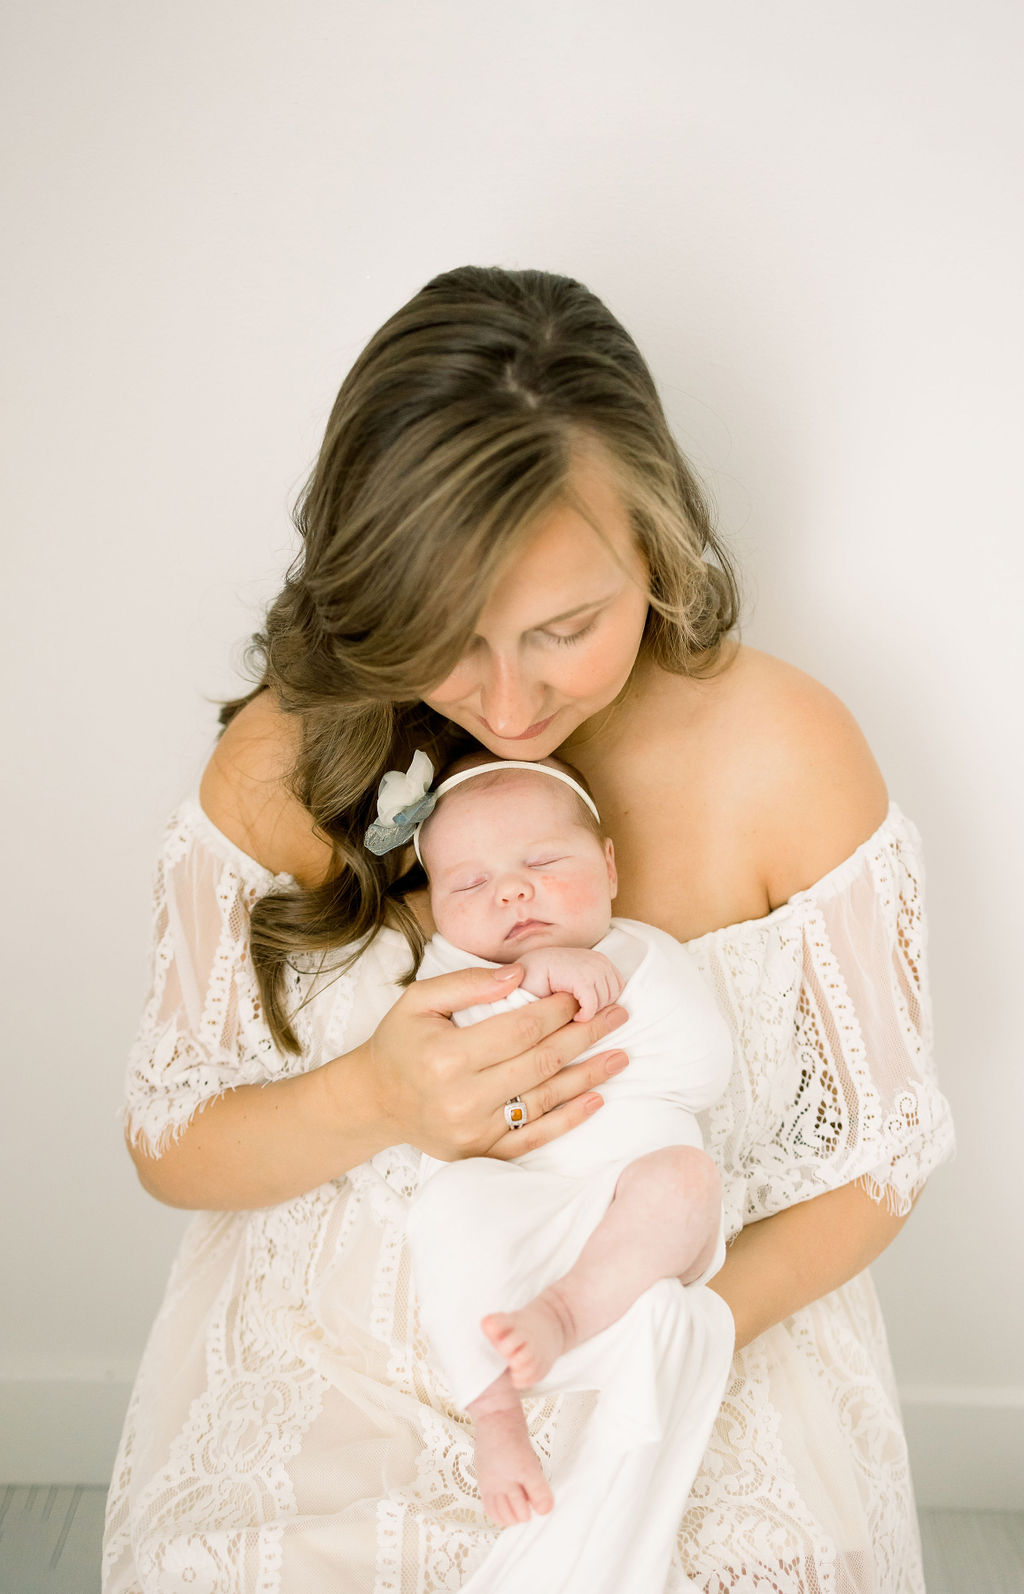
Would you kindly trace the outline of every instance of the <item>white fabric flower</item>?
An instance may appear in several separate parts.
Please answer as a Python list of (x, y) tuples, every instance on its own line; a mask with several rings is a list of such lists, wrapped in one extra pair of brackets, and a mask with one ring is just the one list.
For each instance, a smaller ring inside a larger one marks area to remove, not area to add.
[(420, 801), (428, 791), (434, 776), (434, 769), (426, 753), (418, 749), (414, 754), (408, 769), (404, 774), (398, 770), (388, 771), (382, 778), (378, 791), (377, 822), (388, 825), (394, 824), (396, 815)]

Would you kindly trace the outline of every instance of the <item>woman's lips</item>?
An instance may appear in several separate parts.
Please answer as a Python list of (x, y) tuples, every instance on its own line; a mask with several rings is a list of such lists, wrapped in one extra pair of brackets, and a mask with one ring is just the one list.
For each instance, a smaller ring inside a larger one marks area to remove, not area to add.
[(490, 735), (500, 740), (511, 741), (520, 741), (531, 739), (545, 731), (556, 715), (553, 713), (545, 719), (530, 726), (523, 732), (515, 736), (508, 736), (494, 729), (483, 717), (479, 716), (481, 722), (485, 727)]
[(535, 919), (530, 919), (516, 923), (506, 935), (505, 940), (515, 939), (522, 934), (536, 929), (549, 927), (549, 922)]

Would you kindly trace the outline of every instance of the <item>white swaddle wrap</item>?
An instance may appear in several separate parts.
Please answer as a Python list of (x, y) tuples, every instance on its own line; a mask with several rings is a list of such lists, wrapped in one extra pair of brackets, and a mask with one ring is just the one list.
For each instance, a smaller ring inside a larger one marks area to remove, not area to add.
[[(420, 1189), (410, 1212), (408, 1230), (421, 1317), (456, 1401), (465, 1408), (506, 1366), (479, 1327), (485, 1314), (519, 1308), (569, 1269), (606, 1211), (623, 1168), (640, 1155), (670, 1145), (703, 1145), (696, 1118), (726, 1087), (732, 1060), (732, 1037), (693, 961), (673, 937), (637, 921), (616, 919), (598, 947), (628, 977), (619, 1003), (630, 1015), (609, 1042), (630, 1057), (630, 1067), (600, 1087), (606, 1106), (568, 1134), (513, 1161), (477, 1157), (448, 1164), (423, 1156)], [(726, 1304), (704, 1285), (725, 1258), (721, 1230), (715, 1259), (700, 1281), (686, 1287), (667, 1279), (646, 1292), (620, 1321), (560, 1358), (536, 1391), (598, 1390), (599, 1400), (580, 1442), (551, 1480), (556, 1502), (552, 1514), (503, 1531), (492, 1554), (465, 1588), (499, 1594), (543, 1587), (545, 1594), (633, 1590), (654, 1594), (664, 1586), (675, 1532), (718, 1408), (733, 1355), (733, 1323)], [(418, 973), (421, 979), (471, 966), (494, 966), (434, 936)], [(463, 1026), (537, 1000), (518, 988), (507, 998), (453, 1015)]]

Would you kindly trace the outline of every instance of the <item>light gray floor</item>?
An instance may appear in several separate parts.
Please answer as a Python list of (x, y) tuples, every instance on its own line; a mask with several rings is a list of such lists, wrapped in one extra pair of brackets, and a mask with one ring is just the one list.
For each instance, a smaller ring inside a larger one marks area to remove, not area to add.
[(106, 1490), (101, 1487), (44, 1486), (0, 1488), (0, 1594), (100, 1594), (99, 1557)]
[[(45, 1486), (0, 1488), (0, 1594), (99, 1594), (99, 1552), (106, 1490), (100, 1487)], [(924, 1510), (920, 1513), (928, 1594), (1024, 1594), (1024, 1513)]]
[(928, 1594), (1024, 1594), (1024, 1513), (922, 1509), (919, 1513), (921, 1527)]

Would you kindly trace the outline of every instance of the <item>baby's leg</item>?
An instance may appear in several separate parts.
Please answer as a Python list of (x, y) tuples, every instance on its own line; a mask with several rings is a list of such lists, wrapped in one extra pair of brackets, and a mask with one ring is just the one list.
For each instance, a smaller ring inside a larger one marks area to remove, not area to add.
[(569, 1272), (518, 1312), (491, 1314), (481, 1323), (486, 1335), (507, 1362), (514, 1388), (527, 1388), (542, 1379), (559, 1356), (618, 1320), (644, 1291), (662, 1278), (695, 1279), (710, 1264), (717, 1240), (721, 1207), (720, 1177), (712, 1160), (696, 1147), (668, 1147), (636, 1159), (623, 1170), (610, 1205)]
[(466, 1408), (474, 1423), (476, 1464), (479, 1489), (488, 1515), (501, 1526), (528, 1521), (532, 1510), (544, 1515), (552, 1509), (553, 1497), (529, 1437), (521, 1401), (507, 1370)]

